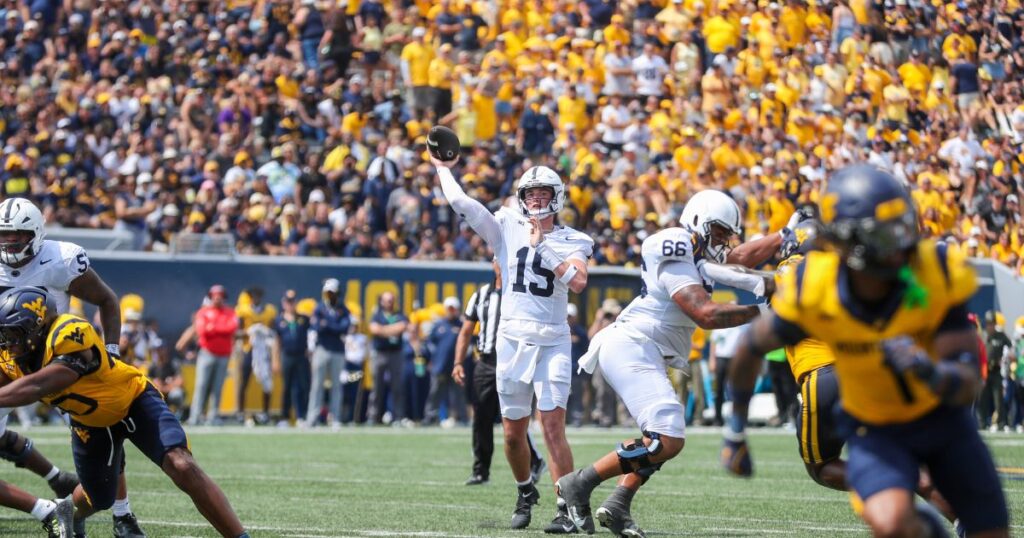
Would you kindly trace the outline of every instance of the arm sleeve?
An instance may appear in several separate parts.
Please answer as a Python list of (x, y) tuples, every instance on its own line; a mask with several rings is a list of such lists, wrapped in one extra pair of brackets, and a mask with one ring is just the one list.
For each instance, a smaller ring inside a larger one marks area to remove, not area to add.
[(51, 360), (51, 364), (59, 364), (68, 368), (74, 371), (81, 377), (92, 373), (99, 369), (100, 365), (99, 361), (99, 357), (97, 353), (91, 353), (88, 358), (81, 353), (71, 353), (69, 354), (56, 356)]
[(765, 289), (764, 279), (757, 275), (742, 273), (721, 265), (713, 263), (701, 263), (700, 268), (704, 274), (716, 282), (739, 289), (751, 292), (760, 297), (764, 295)]
[(693, 285), (702, 286), (702, 281), (695, 265), (688, 259), (680, 259), (660, 263), (658, 271), (658, 280), (668, 292), (669, 297), (674, 296), (677, 292), (686, 287)]
[(497, 250), (501, 242), (501, 235), (500, 226), (495, 217), (487, 208), (477, 201), (468, 197), (460, 187), (449, 169), (445, 167), (438, 167), (437, 170), (440, 180), (442, 191), (448, 202), (457, 213), (466, 220), (469, 225), (485, 240), (492, 249)]
[(779, 316), (776, 315), (772, 317), (772, 324), (774, 333), (783, 341), (784, 345), (790, 346), (796, 344), (808, 336), (804, 330), (799, 326), (791, 322), (787, 321)]

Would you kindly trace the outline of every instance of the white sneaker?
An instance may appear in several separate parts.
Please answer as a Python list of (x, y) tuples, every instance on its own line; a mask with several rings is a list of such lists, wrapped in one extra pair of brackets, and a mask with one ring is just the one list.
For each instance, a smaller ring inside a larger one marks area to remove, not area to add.
[(255, 420), (251, 417), (247, 418), (246, 417), (244, 424), (246, 428), (252, 428), (256, 426), (256, 424)]
[(452, 429), (456, 425), (456, 421), (453, 417), (449, 417), (440, 422), (440, 426), (444, 429)]
[(276, 425), (278, 427), (276, 428), (286, 429), (291, 427), (291, 423), (287, 420), (283, 419), (278, 421)]
[(336, 432), (341, 430), (342, 428), (342, 423), (339, 421), (332, 421), (331, 424), (331, 430)]
[(1018, 424), (1015, 429), (1016, 433), (1020, 434), (1024, 434), (1024, 424)]
[(1002, 431), (1005, 433), (1010, 433), (1014, 430), (1009, 425), (1005, 425), (1004, 427), (1003, 425)]
[(990, 433), (994, 433), (998, 432), (998, 425), (994, 424), (992, 424), (988, 429)]

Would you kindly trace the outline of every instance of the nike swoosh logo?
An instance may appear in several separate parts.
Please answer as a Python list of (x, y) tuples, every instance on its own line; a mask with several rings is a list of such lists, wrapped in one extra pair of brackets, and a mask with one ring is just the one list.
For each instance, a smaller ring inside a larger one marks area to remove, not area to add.
[(47, 259), (49, 260), (41, 261), (40, 261), (39, 265), (43, 265), (53, 260), (51, 259)]

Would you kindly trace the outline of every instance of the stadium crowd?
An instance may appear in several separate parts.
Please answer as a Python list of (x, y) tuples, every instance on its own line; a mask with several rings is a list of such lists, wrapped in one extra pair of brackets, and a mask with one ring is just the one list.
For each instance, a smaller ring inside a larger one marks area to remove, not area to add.
[(652, 0), (440, 0), (305, 0), (153, 1), (40, 0), (0, 4), (0, 130), (3, 136), (2, 194), (30, 197), (44, 206), (48, 222), (63, 226), (121, 229), (131, 233), (137, 249), (170, 249), (177, 235), (230, 233), (240, 253), (432, 259), (483, 259), (487, 249), (447, 208), (424, 150), (426, 132), (434, 123), (452, 126), (465, 146), (459, 174), (471, 195), (496, 207), (505, 201), (524, 166), (545, 162), (563, 174), (570, 200), (560, 219), (598, 239), (595, 264), (634, 265), (644, 236), (672, 220), (691, 193), (710, 186), (730, 191), (745, 211), (747, 237), (780, 229), (797, 206), (816, 201), (818, 183), (842, 164), (863, 159), (891, 171), (912, 188), (927, 235), (946, 238), (974, 256), (991, 257), (1024, 272), (1024, 232), (1020, 202), (1024, 133), (1024, 11), (1018, 1)]

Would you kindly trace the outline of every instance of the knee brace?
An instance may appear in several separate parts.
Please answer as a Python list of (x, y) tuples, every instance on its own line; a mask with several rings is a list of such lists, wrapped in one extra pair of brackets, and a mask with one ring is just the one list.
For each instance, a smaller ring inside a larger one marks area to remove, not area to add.
[[(637, 473), (645, 483), (651, 476), (661, 468), (662, 463), (651, 463), (649, 457), (659, 453), (662, 448), (659, 434), (643, 431), (642, 433), (643, 437), (635, 439), (631, 442), (620, 444), (617, 453), (621, 469), (626, 474)], [(643, 436), (652, 439), (650, 445), (644, 444)]]
[(24, 438), (24, 446), (19, 450), (15, 448), (21, 436), (13, 431), (7, 429), (0, 437), (0, 458), (12, 462), (18, 467), (24, 467), (24, 462), (32, 452), (33, 446), (32, 439)]

